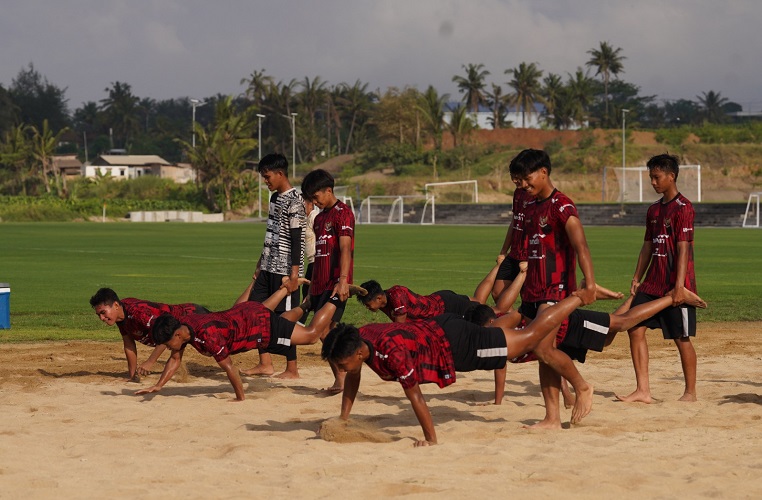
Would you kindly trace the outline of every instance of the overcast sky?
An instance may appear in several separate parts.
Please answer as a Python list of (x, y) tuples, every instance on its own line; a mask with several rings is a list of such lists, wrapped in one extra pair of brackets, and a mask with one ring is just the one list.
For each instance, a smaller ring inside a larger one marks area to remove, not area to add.
[(260, 69), (281, 81), (319, 76), (330, 84), (368, 82), (370, 90), (409, 85), (423, 90), (430, 84), (457, 100), (461, 98), (451, 77), (464, 74), (462, 65), (482, 62), (491, 73), (486, 81), (501, 84), (507, 91), (505, 70), (526, 62), (536, 62), (541, 70), (566, 75), (589, 60), (587, 52), (604, 41), (623, 49), (625, 73), (622, 78), (641, 87), (641, 95), (655, 95), (663, 99), (693, 98), (711, 89), (751, 111), (762, 111), (762, 0), (302, 0), (0, 0), (0, 83), (7, 88), (20, 70), (32, 62), (37, 70), (58, 87), (66, 87), (70, 110), (106, 97), (105, 88), (115, 81), (130, 83), (136, 96), (160, 99), (242, 93), (241, 79)]

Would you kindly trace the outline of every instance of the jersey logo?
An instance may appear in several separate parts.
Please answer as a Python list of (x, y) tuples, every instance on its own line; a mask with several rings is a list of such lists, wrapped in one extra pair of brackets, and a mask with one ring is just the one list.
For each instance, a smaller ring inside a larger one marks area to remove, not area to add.
[(328, 232), (332, 231), (333, 227), (333, 225), (332, 221), (327, 221), (324, 226), (326, 232)]
[(541, 216), (539, 222), (539, 226), (543, 228), (546, 226), (548, 221), (547, 216)]
[(665, 228), (669, 229), (671, 226), (671, 220), (666, 218), (664, 222)]

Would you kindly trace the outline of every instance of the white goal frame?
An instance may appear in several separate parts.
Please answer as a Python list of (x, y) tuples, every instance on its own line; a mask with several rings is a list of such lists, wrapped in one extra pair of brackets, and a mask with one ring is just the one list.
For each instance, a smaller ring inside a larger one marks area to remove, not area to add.
[[(602, 181), (602, 202), (607, 202), (611, 203), (618, 202), (636, 202), (653, 201), (655, 200), (644, 199), (644, 183), (650, 187), (650, 181), (648, 175), (648, 170), (646, 166), (639, 166), (637, 167), (604, 167)], [(702, 200), (701, 164), (693, 165), (679, 165), (680, 173), (690, 169), (696, 169), (697, 188), (697, 197), (689, 196), (692, 202), (700, 203)], [(619, 188), (619, 196), (617, 200), (607, 199), (607, 179), (609, 172), (613, 173), (616, 177)], [(630, 193), (634, 190), (634, 199)]]
[[(760, 228), (760, 197), (762, 196), (762, 192), (754, 192), (750, 193), (745, 212), (742, 227), (747, 228)], [(754, 220), (747, 223), (750, 213), (754, 219)], [(755, 205), (752, 205), (752, 200), (755, 200)]]
[(348, 190), (349, 186), (347, 184), (342, 186), (335, 186), (333, 189), (334, 196), (350, 207), (353, 213), (355, 212), (352, 197), (347, 195)]
[(473, 184), (473, 191), (474, 203), (478, 203), (478, 184), (477, 180), (466, 180), (462, 181), (438, 182), (428, 183), (424, 184), (424, 193), (428, 198), (428, 191), (430, 187), (450, 185), (469, 184)]
[(431, 222), (425, 222), (426, 207), (431, 200), (433, 204), (433, 197), (421, 195), (372, 195), (367, 197), (361, 202), (358, 220), (361, 223), (371, 224), (384, 222), (375, 222), (371, 220), (372, 200), (392, 200), (390, 212), (385, 223), (390, 224), (404, 224), (404, 209), (405, 199), (424, 199), (425, 201), (420, 223), (423, 224), (434, 224), (433, 219), (434, 215), (432, 210), (432, 218)]

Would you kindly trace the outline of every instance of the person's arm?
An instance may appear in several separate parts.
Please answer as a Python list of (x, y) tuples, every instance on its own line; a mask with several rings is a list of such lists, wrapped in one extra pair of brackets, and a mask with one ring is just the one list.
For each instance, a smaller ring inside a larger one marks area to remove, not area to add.
[(140, 395), (159, 392), (164, 385), (171, 379), (178, 369), (180, 367), (185, 347), (184, 347), (179, 350), (172, 352), (158, 381), (154, 386), (144, 389), (135, 392), (135, 395)]
[(501, 405), (504, 395), (507, 370), (506, 366), (502, 367), (504, 368), (494, 370), (495, 386), (495, 405)]
[(677, 244), (677, 268), (676, 279), (672, 295), (673, 301), (673, 306), (677, 306), (685, 302), (686, 298), (685, 291), (685, 283), (687, 272), (689, 251), (690, 251), (690, 241), (679, 241)]
[(162, 344), (158, 344), (154, 349), (148, 359), (139, 365), (137, 371), (139, 375), (147, 375), (151, 373), (150, 369), (155, 363), (163, 352), (166, 350), (166, 346)]
[(568, 219), (565, 225), (565, 230), (569, 239), (570, 243), (576, 252), (579, 266), (584, 276), (585, 282), (585, 288), (578, 291), (577, 296), (583, 301), (583, 305), (587, 305), (595, 302), (596, 288), (592, 260), (582, 224), (578, 217), (573, 216)]
[(643, 277), (651, 259), (652, 251), (652, 241), (645, 240), (638, 257), (635, 270), (631, 284), (630, 293), (633, 296), (636, 292), (640, 285), (640, 281)]
[(348, 278), (352, 261), (351, 251), (352, 239), (350, 236), (339, 236), (340, 256), (340, 277), (336, 286), (334, 287), (332, 296), (339, 294), (338, 295), (341, 301), (346, 301), (349, 297), (349, 289)]
[(406, 322), (407, 314), (402, 314), (400, 315), (392, 316), (392, 321), (396, 323), (404, 323)]
[(498, 256), (506, 256), (510, 248), (513, 229), (513, 219), (510, 224), (506, 233), (505, 239), (502, 246)]
[(423, 430), (424, 436), (424, 440), (417, 440), (414, 446), (418, 447), (423, 446), (427, 446), (437, 444), (437, 440), (433, 422), (429, 409), (418, 384), (405, 389), (405, 393), (412, 405), (415, 414)]
[(236, 396), (236, 401), (243, 401), (245, 398), (244, 388), (238, 371), (233, 365), (230, 355), (224, 359), (218, 362), (219, 366), (225, 371), (234, 389)]
[(361, 377), (361, 371), (356, 372), (347, 373), (344, 382), (344, 388), (342, 398), (340, 419), (348, 420), (355, 399), (359, 388)]
[(135, 340), (129, 335), (123, 334), (122, 336), (124, 348), (124, 352), (126, 357), (128, 368), (128, 376), (129, 380), (134, 380), (137, 373), (137, 350)]
[(233, 305), (237, 305), (244, 302), (247, 302), (251, 294), (251, 292), (255, 283), (256, 279), (257, 278), (254, 278), (247, 287), (242, 293), (236, 300)]
[(291, 260), (292, 264), (289, 279), (284, 284), (290, 294), (299, 289), (299, 284), (298, 280), (299, 276), (300, 265), (303, 259), (301, 242), (302, 240), (302, 232), (301, 227), (298, 227), (289, 229), (291, 253)]

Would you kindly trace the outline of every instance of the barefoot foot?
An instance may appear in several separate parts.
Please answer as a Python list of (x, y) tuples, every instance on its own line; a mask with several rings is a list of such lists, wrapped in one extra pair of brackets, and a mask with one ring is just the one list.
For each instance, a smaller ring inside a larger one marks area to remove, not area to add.
[(247, 376), (273, 376), (274, 370), (272, 366), (258, 365), (250, 369), (240, 370), (240, 374)]
[(274, 375), (273, 378), (284, 379), (296, 379), (300, 378), (298, 372), (288, 371), (288, 370), (276, 375)]
[(698, 397), (694, 394), (686, 392), (682, 397), (678, 399), (678, 401), (687, 402), (696, 402)]
[(572, 411), (571, 423), (574, 424), (578, 423), (591, 412), (593, 400), (593, 387), (591, 384), (587, 384), (587, 388), (578, 392), (576, 395), (576, 399)]
[(618, 400), (624, 402), (639, 402), (649, 404), (652, 402), (652, 398), (650, 392), (639, 391), (637, 390), (629, 395), (625, 396), (614, 395)]
[(552, 421), (545, 419), (532, 425), (524, 425), (523, 428), (528, 429), (553, 430), (558, 430), (562, 429), (561, 421)]

